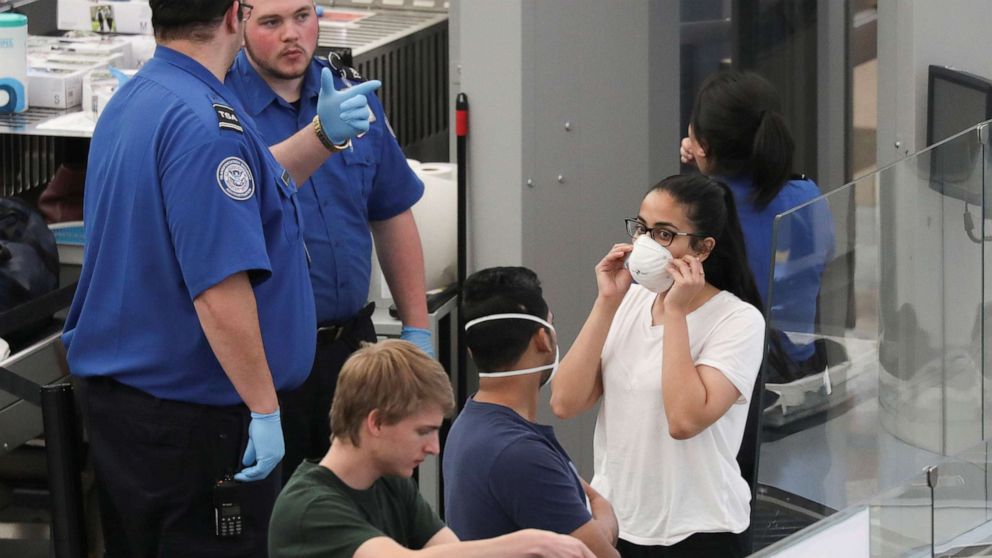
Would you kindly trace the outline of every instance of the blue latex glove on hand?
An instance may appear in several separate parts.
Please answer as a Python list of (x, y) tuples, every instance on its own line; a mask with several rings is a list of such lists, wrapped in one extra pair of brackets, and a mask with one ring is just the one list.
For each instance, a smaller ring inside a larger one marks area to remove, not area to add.
[(108, 68), (108, 69), (112, 76), (116, 78), (118, 83), (118, 87), (122, 86), (131, 78), (119, 69), (111, 65)]
[(403, 325), (402, 329), (400, 339), (413, 343), (415, 345), (425, 353), (432, 358), (436, 358), (433, 347), (432, 339), (432, 335), (430, 331), (426, 329)]
[(262, 480), (279, 464), (285, 452), (283, 435), (280, 418), (280, 413), (277, 409), (274, 413), (267, 414), (251, 413), (251, 420), (248, 431), (249, 439), (242, 463), (246, 468), (241, 471), (234, 476), (235, 480), (246, 482)]
[(370, 80), (339, 91), (335, 89), (332, 71), (328, 68), (323, 68), (321, 75), (321, 87), (317, 105), (317, 113), (320, 119), (321, 126), (327, 136), (334, 144), (339, 145), (352, 138), (368, 131), (370, 112), (367, 99), (365, 95), (373, 92), (381, 86), (381, 82), (377, 80)]

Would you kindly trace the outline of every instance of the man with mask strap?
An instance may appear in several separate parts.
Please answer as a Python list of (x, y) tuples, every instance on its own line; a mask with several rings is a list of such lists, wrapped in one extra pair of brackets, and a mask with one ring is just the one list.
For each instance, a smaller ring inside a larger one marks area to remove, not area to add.
[(578, 537), (598, 557), (619, 557), (614, 547), (619, 530), (612, 506), (580, 477), (566, 452), (558, 442), (552, 428), (535, 422), (540, 388), (549, 381), (559, 365), (557, 338), (537, 274), (524, 267), (497, 267), (475, 272), (464, 282), (462, 310), (466, 320), (466, 344), (480, 373), (479, 391), (470, 398), (448, 433), (443, 459), (444, 497), (448, 525), (463, 540), (486, 539), (531, 527)]

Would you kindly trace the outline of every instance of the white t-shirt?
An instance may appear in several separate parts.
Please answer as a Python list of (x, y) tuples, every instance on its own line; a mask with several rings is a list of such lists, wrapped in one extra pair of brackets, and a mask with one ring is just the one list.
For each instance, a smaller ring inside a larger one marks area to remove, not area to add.
[(691, 356), (696, 365), (706, 365), (721, 371), (741, 393), (741, 398), (715, 423), (692, 438), (680, 441), (670, 436), (662, 398), (663, 325), (652, 326), (651, 307), (656, 295), (635, 283), (625, 297), (614, 318), (602, 354), (603, 398), (595, 429), (593, 486), (611, 502), (619, 520), (620, 538), (639, 545), (672, 545), (697, 532), (742, 532), (749, 524), (750, 491), (736, 461), (748, 413), (748, 402), (763, 358), (764, 320), (758, 309), (723, 290), (687, 316)]

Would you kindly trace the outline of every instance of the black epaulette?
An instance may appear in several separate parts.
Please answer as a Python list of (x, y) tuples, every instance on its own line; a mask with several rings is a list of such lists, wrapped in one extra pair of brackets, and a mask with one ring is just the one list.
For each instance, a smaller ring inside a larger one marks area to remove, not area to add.
[(331, 69), (336, 72), (341, 79), (353, 83), (366, 81), (357, 70), (349, 65), (351, 61), (350, 49), (346, 49), (348, 52), (342, 52), (332, 49), (328, 54), (327, 61)]
[(233, 108), (222, 103), (214, 102), (212, 105), (217, 115), (219, 128), (232, 130), (243, 134), (244, 132), (243, 128)]

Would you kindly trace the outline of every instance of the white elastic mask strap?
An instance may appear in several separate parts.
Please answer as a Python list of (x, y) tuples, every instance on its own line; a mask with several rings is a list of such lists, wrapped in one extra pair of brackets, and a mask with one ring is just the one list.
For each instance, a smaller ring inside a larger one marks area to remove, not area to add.
[[(465, 326), (466, 331), (473, 326), (483, 322), (507, 319), (521, 319), (536, 322), (555, 332), (555, 328), (550, 323), (533, 315), (520, 313), (506, 313), (502, 314), (495, 314), (478, 318), (470, 321)], [(478, 376), (491, 378), (515, 376), (534, 373), (549, 369), (556, 369), (559, 361), (559, 350), (556, 343), (556, 354), (555, 361), (550, 364), (526, 369), (496, 372), (479, 372)]]

